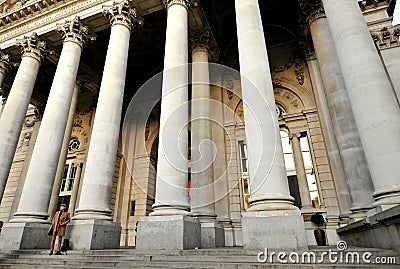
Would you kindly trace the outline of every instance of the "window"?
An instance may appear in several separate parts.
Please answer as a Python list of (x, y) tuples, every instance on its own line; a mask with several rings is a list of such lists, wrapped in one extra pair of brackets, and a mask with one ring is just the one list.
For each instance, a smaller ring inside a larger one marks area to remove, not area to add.
[(301, 137), (300, 138), (300, 145), (302, 153), (308, 184), (310, 194), (313, 205), (316, 208), (320, 208), (320, 200), (318, 191), (318, 187), (316, 182), (315, 171), (313, 165), (312, 158), (310, 150), (309, 143), (307, 136), (303, 136)]
[(65, 166), (64, 168), (64, 172), (60, 190), (60, 195), (66, 195), (71, 193), (73, 188), (74, 181), (76, 176), (77, 169), (78, 167), (76, 163), (69, 161), (68, 161)]
[(77, 150), (80, 148), (80, 143), (79, 139), (75, 138), (74, 139), (70, 139), (72, 140), (70, 141), (68, 151), (72, 151)]
[(135, 214), (136, 202), (134, 199), (132, 202), (131, 200), (130, 209), (130, 216), (134, 216)]
[(241, 182), (243, 198), (242, 200), (244, 208), (246, 209), (250, 207), (248, 200), (250, 197), (250, 188), (249, 190), (250, 181), (249, 183), (250, 177), (249, 179), (248, 164), (247, 146), (243, 141), (239, 141), (239, 147), (240, 153), (239, 151), (240, 156), (241, 172)]

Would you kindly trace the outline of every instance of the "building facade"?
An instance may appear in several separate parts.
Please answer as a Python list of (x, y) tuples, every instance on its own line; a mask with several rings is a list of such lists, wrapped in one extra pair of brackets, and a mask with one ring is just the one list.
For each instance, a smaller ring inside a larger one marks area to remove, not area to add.
[[(2, 99), (0, 125), (0, 219), (6, 223), (0, 238), (0, 249), (44, 248), (50, 239), (45, 236), (50, 221), (60, 203), (66, 203), (73, 218), (67, 236), (75, 249), (100, 249), (135, 246), (141, 249), (181, 249), (243, 246), (248, 249), (279, 248), (303, 248), (319, 244), (334, 245), (341, 239), (355, 245), (398, 249), (400, 188), (397, 171), (400, 161), (400, 109), (398, 100), (400, 93), (400, 28), (393, 26), (387, 11), (390, 1), (319, 0), (295, 1), (220, 0), (216, 1), (163, 0), (129, 1), (87, 0), (83, 1), (67, 0), (13, 1), (0, 1), (0, 82)], [(323, 222), (317, 225), (315, 220), (321, 217)], [(322, 229), (322, 239), (315, 235)]]

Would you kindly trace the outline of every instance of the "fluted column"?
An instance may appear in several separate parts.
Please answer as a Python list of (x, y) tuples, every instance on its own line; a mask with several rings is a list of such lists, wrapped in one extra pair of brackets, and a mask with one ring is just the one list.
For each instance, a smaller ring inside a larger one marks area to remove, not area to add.
[(81, 193), (78, 207), (76, 210), (75, 220), (88, 220), (95, 219), (112, 220), (112, 211), (110, 207), (111, 195), (120, 128), (122, 108), (125, 85), (126, 73), (130, 40), (131, 32), (133, 28), (142, 24), (135, 8), (131, 8), (130, 1), (122, 1), (104, 9), (104, 14), (109, 17), (111, 24), (111, 32), (98, 100), (85, 170), (83, 178)]
[(372, 39), (364, 18), (356, 1), (352, 0), (322, 0), (331, 31), (345, 83), (348, 95), (367, 161), (371, 174), (375, 191), (373, 195), (375, 199), (375, 205), (394, 205), (400, 203), (400, 184), (398, 178), (400, 171), (400, 109), (390, 82)]
[[(258, 0), (235, 0), (236, 17), (238, 38), (242, 93), (244, 108), (246, 138), (248, 149), (248, 154), (250, 181), (250, 207), (247, 212), (242, 215), (244, 248), (257, 249), (266, 247), (281, 248), (295, 248), (306, 247), (304, 223), (300, 215), (300, 210), (293, 205), (294, 198), (290, 196), (288, 183), (285, 168), (277, 115), (275, 111), (275, 100), (267, 53), (266, 45), (259, 7)], [(281, 230), (284, 225), (285, 231)]]
[(150, 215), (189, 215), (188, 192), (187, 188), (188, 180), (188, 163), (187, 159), (188, 149), (188, 131), (187, 127), (188, 119), (188, 70), (187, 66), (188, 56), (188, 0), (169, 0), (164, 2), (166, 2), (168, 11), (165, 52), (161, 107), (160, 124), (159, 144), (158, 153), (155, 203), (153, 206), (154, 212)]
[(45, 42), (40, 41), (38, 35), (34, 33), (30, 37), (26, 37), (22, 40), (18, 41), (17, 45), (22, 48), (22, 59), (7, 100), (7, 105), (3, 108), (0, 123), (0, 200), (1, 200), (12, 163), (27, 109), (29, 104), (39, 68), (43, 60), (43, 53), (45, 49)]
[(74, 20), (68, 21), (63, 25), (58, 26), (57, 30), (62, 33), (64, 43), (55, 74), (40, 128), (32, 156), (18, 209), (14, 216), (13, 222), (47, 222), (48, 214), (48, 208), (53, 185), (67, 123), (78, 69), (83, 46), (86, 41), (91, 38), (88, 27), (81, 24), (80, 20), (77, 16)]
[(303, 9), (308, 18), (312, 38), (324, 86), (325, 94), (332, 123), (344, 169), (347, 185), (349, 189), (352, 205), (351, 209), (353, 217), (365, 215), (368, 210), (372, 208), (373, 200), (372, 196), (373, 186), (371, 176), (358, 132), (342, 73), (330, 30), (329, 25), (324, 12), (321, 1), (317, 0), (312, 3), (309, 1), (303, 1)]
[(300, 140), (301, 134), (299, 133), (291, 133), (289, 136), (292, 145), (293, 155), (295, 166), (297, 177), (301, 199), (301, 209), (309, 209), (313, 207), (310, 195), (304, 164), (303, 156), (300, 144)]
[(80, 83), (79, 78), (75, 85), (72, 97), (70, 109), (68, 114), (68, 118), (65, 132), (62, 144), (62, 146), (55, 176), (49, 206), (48, 212), (51, 220), (57, 210), (57, 202), (58, 204), (60, 190), (64, 173), (65, 166), (68, 153), (69, 144), (71, 139), (71, 135), (74, 123), (74, 121), (78, 100), (80, 88)]

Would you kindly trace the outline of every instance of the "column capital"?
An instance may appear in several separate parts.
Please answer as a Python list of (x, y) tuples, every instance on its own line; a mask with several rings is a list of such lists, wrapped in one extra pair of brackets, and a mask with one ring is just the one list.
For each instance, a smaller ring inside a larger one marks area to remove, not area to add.
[(193, 54), (196, 50), (203, 50), (207, 52), (209, 51), (211, 46), (212, 40), (212, 34), (210, 29), (204, 29), (204, 30), (197, 29), (195, 30), (190, 32), (189, 40), (190, 42), (190, 47)]
[(131, 31), (135, 28), (143, 26), (143, 20), (138, 13), (138, 9), (132, 6), (133, 1), (129, 0), (125, 0), (121, 2), (114, 2), (112, 5), (104, 7), (103, 14), (109, 18), (111, 25), (111, 27), (115, 25), (122, 25), (126, 27)]
[(0, 74), (1, 72), (4, 76), (7, 72), (9, 67), (10, 61), (10, 55), (8, 54), (3, 53), (1, 49), (0, 52)]
[(195, 5), (195, 1), (191, 0), (163, 0), (165, 6), (168, 11), (169, 6), (170, 7), (176, 4), (184, 6), (187, 10), (188, 9)]
[(20, 40), (17, 40), (17, 46), (21, 48), (22, 52), (22, 57), (31, 57), (42, 63), (44, 59), (43, 53), (44, 54), (46, 47), (46, 43), (45, 41), (41, 41), (36, 33), (34, 33), (30, 36), (26, 37)]
[(70, 20), (66, 20), (64, 24), (61, 24), (57, 25), (57, 31), (62, 34), (62, 36), (64, 43), (67, 42), (73, 42), (77, 44), (82, 48), (89, 41), (95, 41), (96, 39), (95, 35), (93, 33), (88, 25), (83, 25), (80, 19), (77, 15), (73, 20), (69, 21)]
[(305, 17), (306, 17), (307, 22), (310, 24), (314, 21), (320, 18), (326, 17), (324, 9), (321, 0), (300, 0), (299, 3), (300, 9)]
[(302, 136), (301, 132), (292, 132), (294, 133), (289, 133), (289, 139), (291, 140), (295, 137), (299, 139), (299, 138), (303, 137)]

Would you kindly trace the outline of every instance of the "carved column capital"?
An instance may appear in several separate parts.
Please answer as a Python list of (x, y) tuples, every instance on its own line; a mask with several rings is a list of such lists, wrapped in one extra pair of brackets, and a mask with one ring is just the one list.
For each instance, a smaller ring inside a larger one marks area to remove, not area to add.
[(7, 72), (10, 64), (10, 57), (9, 55), (4, 53), (0, 50), (0, 74), (1, 72), (4, 76)]
[(314, 21), (320, 18), (325, 17), (325, 13), (322, 2), (321, 0), (301, 0), (299, 1), (300, 9), (306, 18), (309, 24), (310, 24)]
[(212, 42), (212, 34), (210, 29), (202, 30), (197, 29), (193, 31), (191, 31), (189, 38), (191, 51), (194, 52), (197, 50), (203, 50), (208, 52), (210, 49)]
[(41, 63), (43, 62), (44, 58), (43, 54), (44, 54), (46, 47), (46, 43), (45, 41), (41, 41), (36, 33), (33, 33), (32, 35), (28, 37), (24, 37), (23, 39), (17, 41), (17, 46), (21, 48), (22, 52), (22, 57), (31, 57), (37, 60)]
[(173, 5), (177, 4), (180, 5), (184, 6), (187, 10), (188, 9), (194, 5), (196, 3), (192, 0), (163, 0), (164, 4), (166, 8), (167, 9)]
[(132, 0), (125, 0), (121, 2), (115, 2), (110, 6), (106, 6), (103, 10), (103, 14), (109, 18), (111, 26), (118, 25), (122, 25), (128, 28), (130, 31), (135, 28), (143, 26), (143, 20), (138, 13), (138, 9), (132, 6)]
[(73, 42), (77, 44), (81, 47), (83, 48), (84, 44), (85, 46), (88, 41), (95, 41), (96, 39), (95, 35), (94, 35), (90, 29), (90, 27), (86, 25), (82, 25), (80, 18), (78, 16), (71, 20), (72, 21), (67, 20), (64, 24), (61, 24), (57, 25), (57, 31), (62, 34), (62, 39), (63, 37), (64, 42)]

